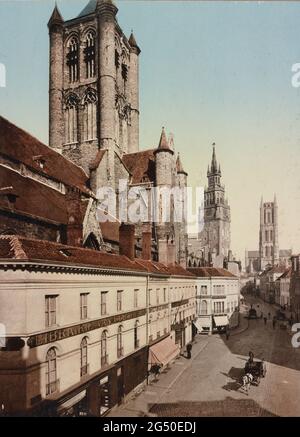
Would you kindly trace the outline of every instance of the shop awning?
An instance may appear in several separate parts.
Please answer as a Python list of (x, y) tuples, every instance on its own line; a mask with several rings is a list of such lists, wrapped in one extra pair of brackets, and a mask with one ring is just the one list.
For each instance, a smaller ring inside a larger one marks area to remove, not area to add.
[(201, 332), (203, 328), (210, 328), (211, 326), (211, 317), (199, 317), (193, 322), (198, 331)]
[(227, 316), (214, 316), (214, 321), (217, 327), (225, 326), (229, 324)]
[(150, 347), (149, 354), (149, 362), (151, 365), (158, 364), (165, 366), (172, 360), (176, 358), (179, 354), (180, 350), (178, 345), (173, 342), (169, 336), (163, 340), (157, 343)]
[(58, 407), (58, 412), (68, 409), (80, 402), (86, 395), (86, 389), (75, 396), (65, 402)]

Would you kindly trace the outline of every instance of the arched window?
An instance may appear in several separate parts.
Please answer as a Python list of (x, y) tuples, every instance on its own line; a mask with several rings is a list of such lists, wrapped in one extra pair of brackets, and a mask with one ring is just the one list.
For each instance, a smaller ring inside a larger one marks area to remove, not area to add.
[(88, 350), (88, 344), (87, 337), (86, 337), (82, 339), (80, 347), (81, 361), (81, 377), (87, 374), (88, 372)]
[(79, 51), (78, 47), (79, 47), (78, 41), (76, 37), (72, 37), (69, 42), (68, 45), (67, 61), (67, 65), (69, 69), (69, 81), (72, 83), (77, 81), (79, 77)]
[(72, 94), (67, 97), (65, 104), (65, 143), (68, 144), (76, 143), (78, 140), (78, 122), (77, 118), (78, 104), (78, 99), (76, 95)]
[(106, 330), (102, 332), (101, 339), (101, 366), (107, 365), (108, 363), (107, 346), (107, 338), (108, 334)]
[(204, 301), (201, 301), (201, 305), (200, 314), (203, 315), (207, 315), (208, 305), (206, 300), (202, 300)]
[(95, 37), (94, 33), (91, 31), (87, 34), (86, 38), (84, 52), (84, 58), (86, 69), (86, 79), (91, 78), (95, 76)]
[(139, 341), (138, 334), (139, 322), (138, 319), (135, 323), (134, 330), (134, 347), (135, 349), (139, 348)]
[(118, 358), (122, 357), (124, 353), (123, 344), (123, 326), (119, 326), (117, 336), (117, 356)]
[(97, 126), (96, 105), (97, 99), (95, 91), (89, 90), (86, 95), (84, 101), (84, 139), (85, 141), (90, 140), (96, 139), (97, 137)]
[(55, 348), (51, 348), (47, 353), (46, 358), (46, 395), (49, 395), (57, 391), (58, 387), (57, 372), (57, 363), (56, 350)]

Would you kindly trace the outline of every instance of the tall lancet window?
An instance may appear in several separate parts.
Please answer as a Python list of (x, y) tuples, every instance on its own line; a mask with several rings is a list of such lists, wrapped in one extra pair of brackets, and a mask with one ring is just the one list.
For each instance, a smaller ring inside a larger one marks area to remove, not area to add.
[(86, 69), (86, 79), (91, 78), (95, 76), (95, 37), (94, 33), (91, 31), (87, 33), (84, 51), (84, 57)]
[(84, 101), (84, 141), (92, 140), (97, 138), (97, 115), (96, 117), (97, 109), (97, 104), (96, 106), (97, 101), (96, 92), (89, 90), (86, 95)]
[(78, 99), (76, 95), (73, 94), (68, 96), (65, 106), (65, 143), (68, 144), (76, 143), (78, 140)]
[(69, 81), (72, 83), (78, 81), (79, 75), (79, 46), (77, 38), (73, 37), (74, 38), (71, 38), (68, 44), (67, 63), (67, 65), (69, 69)]

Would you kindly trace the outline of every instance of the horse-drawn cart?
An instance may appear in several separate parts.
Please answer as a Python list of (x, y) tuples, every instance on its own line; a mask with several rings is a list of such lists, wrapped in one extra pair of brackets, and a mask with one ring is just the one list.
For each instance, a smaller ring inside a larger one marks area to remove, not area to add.
[(264, 360), (260, 361), (252, 361), (248, 360), (245, 365), (245, 374), (251, 374), (253, 377), (253, 382), (257, 385), (259, 385), (260, 381), (260, 379), (265, 377), (266, 375), (266, 365)]

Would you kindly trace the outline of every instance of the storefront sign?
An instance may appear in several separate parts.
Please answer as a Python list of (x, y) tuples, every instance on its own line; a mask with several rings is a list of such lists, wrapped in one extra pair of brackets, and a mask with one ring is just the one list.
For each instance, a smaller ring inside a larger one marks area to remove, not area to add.
[(39, 346), (58, 341), (71, 337), (78, 335), (84, 334), (93, 330), (106, 327), (113, 324), (122, 322), (140, 317), (146, 314), (146, 309), (141, 309), (141, 310), (130, 312), (96, 320), (84, 323), (74, 326), (58, 329), (44, 333), (39, 334), (32, 336), (28, 339), (27, 343), (30, 348), (34, 348)]

